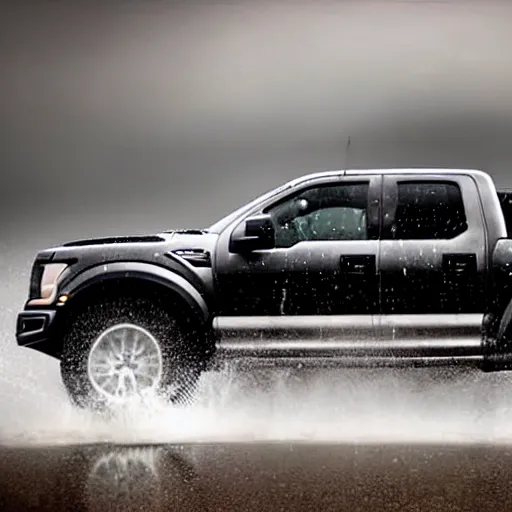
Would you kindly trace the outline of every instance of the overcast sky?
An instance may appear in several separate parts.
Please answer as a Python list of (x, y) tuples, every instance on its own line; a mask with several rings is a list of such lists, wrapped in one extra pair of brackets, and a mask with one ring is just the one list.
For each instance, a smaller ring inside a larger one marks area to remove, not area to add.
[[(512, 184), (512, 52), (512, 2), (458, 0), (446, 1), (284, 1), (280, 2), (204, 1), (52, 1), (4, 0), (0, 7), (0, 165), (3, 181), (0, 193), (1, 231), (12, 239), (32, 226), (44, 239), (64, 235), (154, 230), (180, 226), (204, 226), (255, 195), (300, 174), (329, 168), (406, 166), (474, 167), (490, 171), (500, 186)], [(349, 135), (352, 141), (348, 158), (345, 151)]]

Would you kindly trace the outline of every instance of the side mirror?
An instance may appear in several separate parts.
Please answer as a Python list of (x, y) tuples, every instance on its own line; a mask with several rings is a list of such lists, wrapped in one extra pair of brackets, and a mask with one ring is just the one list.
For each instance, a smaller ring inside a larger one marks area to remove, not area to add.
[(229, 250), (233, 253), (245, 253), (257, 250), (270, 249), (275, 247), (275, 232), (273, 223), (269, 214), (262, 214), (247, 219), (235, 228), (231, 236)]

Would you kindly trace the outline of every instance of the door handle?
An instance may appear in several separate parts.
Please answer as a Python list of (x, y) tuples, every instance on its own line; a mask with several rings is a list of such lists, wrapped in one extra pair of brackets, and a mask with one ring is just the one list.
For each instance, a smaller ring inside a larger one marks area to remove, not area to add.
[(373, 255), (344, 255), (340, 257), (340, 269), (343, 275), (347, 275), (368, 276), (376, 273), (376, 257)]
[(463, 275), (469, 273), (477, 273), (477, 261), (476, 254), (443, 254), (443, 272), (447, 274), (456, 275)]

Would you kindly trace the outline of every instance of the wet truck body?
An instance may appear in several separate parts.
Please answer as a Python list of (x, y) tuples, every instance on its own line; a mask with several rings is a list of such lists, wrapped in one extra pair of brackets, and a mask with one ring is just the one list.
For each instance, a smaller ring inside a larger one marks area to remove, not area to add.
[[(154, 339), (162, 346), (178, 352), (193, 344), (193, 354), (182, 367), (195, 367), (194, 375), (227, 362), (254, 365), (388, 366), (475, 365), (488, 372), (512, 367), (512, 240), (508, 239), (512, 223), (512, 192), (497, 190), (491, 177), (482, 171), (442, 169), (389, 169), (322, 172), (301, 177), (257, 198), (206, 229), (173, 231), (162, 234), (76, 241), (39, 252), (32, 273), (29, 298), (17, 321), (17, 342), (57, 358), (66, 366), (71, 343), (81, 347), (83, 368), (63, 372), (69, 377), (75, 371), (88, 373), (96, 332), (84, 344), (68, 334), (77, 320), (90, 313), (92, 303), (118, 301), (128, 296), (132, 302), (142, 297), (148, 304), (157, 301), (165, 317), (186, 341)], [(101, 325), (115, 327), (116, 319)]]

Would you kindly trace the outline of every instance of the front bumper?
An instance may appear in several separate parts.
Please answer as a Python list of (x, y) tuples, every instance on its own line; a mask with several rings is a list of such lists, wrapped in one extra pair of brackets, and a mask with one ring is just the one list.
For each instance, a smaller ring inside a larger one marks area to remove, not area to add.
[(58, 348), (54, 342), (56, 331), (56, 324), (57, 312), (54, 310), (27, 310), (20, 312), (17, 319), (16, 332), (17, 345), (30, 348), (58, 358)]

